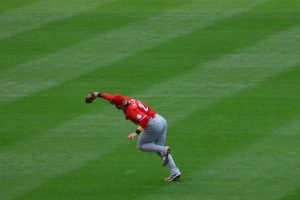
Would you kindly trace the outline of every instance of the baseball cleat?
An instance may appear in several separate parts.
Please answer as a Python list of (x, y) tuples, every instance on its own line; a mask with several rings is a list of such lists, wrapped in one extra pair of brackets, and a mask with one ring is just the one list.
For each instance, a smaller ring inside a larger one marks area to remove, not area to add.
[(174, 174), (173, 174), (168, 177), (165, 178), (165, 181), (170, 182), (176, 181), (179, 177), (180, 179), (181, 173), (179, 172)]
[(171, 149), (170, 147), (166, 147), (166, 148), (163, 154), (163, 166), (166, 166), (167, 165), (169, 160), (168, 157), (170, 153)]

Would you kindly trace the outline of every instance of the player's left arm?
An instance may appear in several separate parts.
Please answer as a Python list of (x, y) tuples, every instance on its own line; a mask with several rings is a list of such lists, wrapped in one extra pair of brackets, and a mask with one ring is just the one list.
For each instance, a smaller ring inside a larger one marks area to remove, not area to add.
[(92, 103), (97, 97), (102, 98), (108, 101), (110, 101), (112, 97), (113, 96), (107, 93), (102, 93), (95, 91), (90, 93), (86, 96), (85, 101), (87, 103)]
[(128, 135), (128, 140), (132, 140), (133, 139), (141, 133), (144, 129), (139, 125), (138, 126), (135, 132), (132, 133)]
[(135, 132), (132, 133), (128, 135), (128, 139), (131, 140), (140, 134), (144, 129), (147, 124), (148, 120), (149, 117), (144, 113), (138, 110), (139, 109), (135, 109), (129, 114), (131, 115), (127, 117), (133, 119), (131, 120), (137, 123), (138, 125), (135, 131)]

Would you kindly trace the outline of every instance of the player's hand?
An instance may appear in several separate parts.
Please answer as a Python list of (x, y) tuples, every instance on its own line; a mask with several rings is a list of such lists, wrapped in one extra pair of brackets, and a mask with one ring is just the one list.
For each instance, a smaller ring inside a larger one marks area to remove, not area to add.
[(131, 140), (135, 138), (138, 134), (136, 133), (132, 133), (127, 136), (128, 140)]

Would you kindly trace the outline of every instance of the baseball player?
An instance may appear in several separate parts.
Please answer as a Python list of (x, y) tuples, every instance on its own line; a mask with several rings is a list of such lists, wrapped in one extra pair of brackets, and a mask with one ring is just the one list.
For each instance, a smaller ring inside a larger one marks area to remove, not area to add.
[(165, 119), (154, 111), (146, 104), (138, 100), (117, 94), (112, 95), (107, 93), (92, 92), (86, 96), (85, 101), (86, 103), (90, 103), (97, 98), (102, 98), (108, 101), (112, 104), (118, 109), (123, 110), (126, 120), (129, 120), (138, 125), (136, 130), (132, 133), (127, 136), (129, 141), (133, 139), (139, 135), (137, 146), (139, 150), (149, 152), (155, 152), (162, 158), (162, 162), (163, 166), (169, 165), (170, 171), (170, 176), (164, 179), (169, 182), (177, 180), (181, 176), (181, 172), (179, 170), (176, 166), (174, 160), (170, 154), (171, 148), (165, 145), (167, 128), (167, 124)]

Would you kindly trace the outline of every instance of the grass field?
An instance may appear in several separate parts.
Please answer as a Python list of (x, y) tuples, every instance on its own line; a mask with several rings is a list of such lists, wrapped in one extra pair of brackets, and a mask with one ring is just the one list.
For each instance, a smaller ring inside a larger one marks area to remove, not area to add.
[[(79, 199), (212, 200), (296, 200), (300, 198), (300, 0), (226, 0), (222, 1), (204, 0), (149, 0), (101, 0), (75, 0), (71, 1), (47, 0), (2, 0), (0, 4), (0, 186), (0, 200), (19, 199)], [(162, 167), (157, 155), (136, 150), (136, 141), (127, 142), (126, 136), (136, 129), (135, 125), (125, 120), (122, 113), (100, 99), (90, 105), (83, 104), (85, 95), (94, 90), (111, 93), (119, 93), (142, 100), (168, 120), (167, 144), (172, 147), (172, 154), (183, 175), (180, 181), (168, 184), (162, 180), (168, 175), (168, 169)]]

